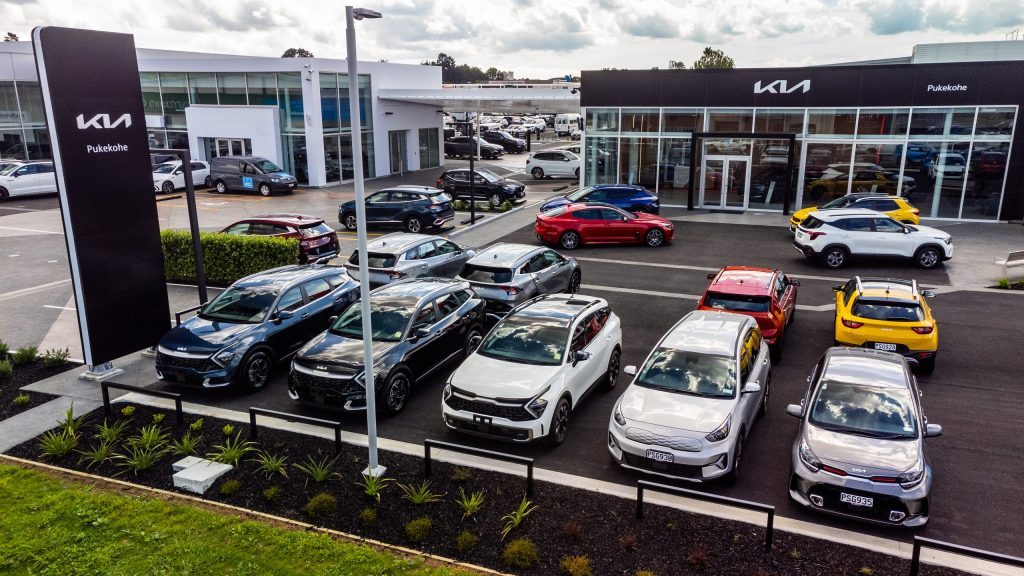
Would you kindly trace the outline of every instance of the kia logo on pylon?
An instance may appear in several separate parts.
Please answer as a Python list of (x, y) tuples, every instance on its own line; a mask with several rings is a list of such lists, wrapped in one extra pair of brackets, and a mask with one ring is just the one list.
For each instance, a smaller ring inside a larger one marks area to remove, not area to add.
[(112, 123), (110, 114), (97, 114), (86, 120), (84, 114), (79, 114), (76, 118), (78, 129), (86, 129), (90, 128), (103, 129), (107, 129), (116, 128), (122, 125), (126, 128), (130, 127), (132, 123), (131, 115), (126, 113), (117, 118)]
[(802, 92), (805, 93), (811, 89), (811, 81), (808, 79), (789, 87), (787, 80), (777, 80), (770, 83), (765, 86), (759, 81), (754, 84), (754, 94), (760, 94), (766, 92), (775, 94), (776, 93), (788, 94), (796, 91), (802, 88)]

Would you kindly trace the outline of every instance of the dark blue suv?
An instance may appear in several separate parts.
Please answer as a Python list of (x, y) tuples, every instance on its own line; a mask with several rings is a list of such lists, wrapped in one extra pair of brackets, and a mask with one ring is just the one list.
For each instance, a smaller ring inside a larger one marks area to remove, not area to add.
[[(426, 186), (401, 185), (379, 191), (367, 197), (365, 203), (366, 219), (369, 227), (384, 226), (400, 226), (410, 233), (420, 233), (426, 227), (439, 228), (454, 219), (454, 208), (450, 196), (443, 190)], [(357, 227), (356, 208), (354, 200), (339, 205), (339, 222), (349, 230), (355, 231)]]
[(156, 370), (159, 380), (212, 388), (235, 385), (252, 390), (262, 389), (268, 382), (274, 363), (290, 356), (309, 340), (328, 327), (332, 318), (358, 298), (358, 284), (348, 276), (345, 268), (309, 265), (276, 268), (240, 279), (198, 310), (198, 314), (175, 327), (162, 337), (158, 345)]
[(641, 186), (621, 184), (598, 184), (577, 189), (566, 194), (546, 199), (539, 210), (545, 212), (555, 208), (573, 203), (586, 202), (598, 202), (615, 206), (634, 213), (643, 212), (654, 214), (658, 214), (660, 210), (659, 198)]

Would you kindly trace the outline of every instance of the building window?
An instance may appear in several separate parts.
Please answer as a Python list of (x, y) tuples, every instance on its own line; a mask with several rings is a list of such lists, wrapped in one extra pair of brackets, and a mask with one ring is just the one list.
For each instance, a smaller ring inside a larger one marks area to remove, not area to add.
[(909, 130), (910, 138), (940, 138), (945, 139), (952, 138), (969, 139), (972, 133), (975, 119), (975, 108), (915, 108), (912, 113)]
[(967, 178), (960, 216), (962, 218), (992, 220), (998, 218), (1009, 153), (1010, 144), (1006, 142), (975, 142), (972, 148), (968, 165)]
[(658, 183), (657, 190), (660, 197), (665, 201), (678, 203), (684, 200), (688, 190), (690, 171), (692, 140), (688, 138), (667, 138), (661, 140), (660, 161), (658, 167)]
[(160, 82), (164, 120), (164, 127), (170, 129), (186, 129), (185, 109), (189, 103), (189, 98), (186, 77), (185, 73), (160, 73)]
[[(617, 151), (619, 139), (603, 137), (588, 137), (586, 139), (586, 149), (585, 154), (587, 163), (586, 174), (586, 183), (591, 184), (617, 183), (618, 155)], [(588, 118), (590, 112), (588, 109)]]
[(791, 190), (795, 190), (796, 176), (800, 161), (800, 149), (798, 144), (793, 147), (793, 171), (788, 170), (789, 154), (789, 139), (753, 139), (751, 156), (751, 181), (749, 187), (748, 207), (756, 209), (782, 210), (787, 184), (791, 184)]
[(283, 139), (283, 167), (285, 171), (295, 176), (299, 183), (308, 184), (308, 168), (305, 136), (286, 135), (282, 137)]
[(159, 74), (151, 72), (140, 73), (144, 113), (148, 115), (162, 115), (162, 107), (159, 84)]
[(301, 80), (299, 72), (277, 73), (279, 107), (281, 112), (281, 127), (283, 132), (304, 132), (304, 115)]
[(218, 105), (216, 75), (212, 73), (188, 73), (187, 76), (189, 88), (189, 93), (190, 103), (196, 104)]
[(676, 108), (664, 109), (662, 117), (662, 134), (690, 134), (694, 132), (699, 132), (703, 131), (704, 110), (697, 108), (684, 109)]
[(370, 178), (375, 177), (375, 155), (372, 132), (363, 131), (362, 136), (363, 164), (364, 170), (364, 178)]
[(218, 98), (220, 105), (247, 105), (246, 84), (246, 79), (245, 74), (231, 74), (217, 73)]
[(921, 211), (921, 217), (946, 218), (958, 218), (964, 185), (964, 178), (968, 169), (967, 160), (970, 156), (970, 143), (963, 142), (925, 141), (908, 144), (904, 173), (908, 180), (913, 179), (914, 187), (905, 186), (904, 196)]
[(246, 80), (248, 99), (248, 105), (262, 105), (277, 106), (278, 102), (277, 91), (277, 81), (275, 73), (246, 73)]
[(909, 122), (909, 108), (885, 108), (883, 109), (861, 109), (858, 120), (857, 134), (858, 138), (906, 138)]
[(610, 134), (617, 134), (619, 130), (619, 110), (614, 108), (604, 109), (596, 108), (594, 109), (587, 109), (586, 116), (586, 132), (589, 134), (597, 133)]
[(1015, 109), (1011, 107), (981, 107), (978, 113), (975, 135), (980, 136), (994, 136), (998, 135), (1009, 136), (1013, 133), (1015, 118)]
[(806, 134), (821, 137), (846, 136), (855, 134), (857, 118), (857, 109), (809, 109), (806, 130)]
[(804, 109), (798, 109), (790, 110), (786, 109), (756, 109), (754, 131), (758, 133), (787, 133), (804, 134)]
[(853, 150), (852, 144), (832, 143), (808, 143), (803, 178), (804, 185), (803, 198), (803, 206), (809, 206), (816, 205), (844, 195), (848, 192), (851, 168), (851, 161)]
[(326, 179), (328, 183), (337, 182), (343, 179), (352, 179), (351, 157), (347, 158), (349, 163), (344, 168), (349, 174), (343, 178), (343, 167), (338, 135), (334, 134), (324, 135), (324, 147), (326, 174)]
[(440, 165), (439, 142), (439, 130), (436, 128), (424, 128), (419, 130), (419, 149), (420, 169), (435, 167)]
[(621, 133), (652, 133), (657, 134), (659, 131), (659, 118), (660, 114), (658, 109), (634, 109), (626, 108), (622, 110)]
[(166, 141), (166, 133), (162, 130), (152, 130), (148, 130), (148, 135), (149, 147), (152, 149), (163, 149), (167, 148)]
[(321, 109), (323, 129), (326, 134), (332, 132), (337, 133), (340, 129), (340, 105), (338, 87), (338, 74), (330, 73), (320, 73), (319, 77), (321, 97)]
[(654, 190), (657, 182), (658, 142), (657, 138), (621, 138), (620, 142), (619, 165), (619, 182), (634, 185), (639, 185)]
[(188, 149), (189, 147), (188, 132), (167, 131), (167, 147), (174, 149)]
[(710, 109), (708, 112), (708, 132), (751, 132), (753, 127), (753, 110), (749, 109)]

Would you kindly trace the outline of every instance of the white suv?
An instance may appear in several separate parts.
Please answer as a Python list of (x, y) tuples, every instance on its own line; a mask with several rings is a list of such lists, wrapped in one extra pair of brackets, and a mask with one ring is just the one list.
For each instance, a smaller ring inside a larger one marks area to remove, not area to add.
[(771, 381), (769, 350), (755, 320), (749, 316), (720, 311), (694, 311), (682, 318), (656, 345), (638, 372), (635, 366), (628, 366), (624, 373), (636, 376), (614, 406), (609, 423), (607, 445), (612, 458), (623, 467), (668, 477), (692, 481), (707, 481), (722, 478), (733, 482), (740, 473), (744, 443), (757, 417), (766, 411)]
[(546, 437), (552, 445), (562, 444), (567, 435), (571, 412), (599, 382), (607, 389), (614, 388), (618, 381), (621, 355), (621, 330), (619, 318), (612, 312), (604, 299), (589, 296), (560, 294), (540, 296), (514, 309), (491, 329), (476, 349), (451, 376), (442, 396), (443, 419), (448, 427), (461, 432), (522, 443)]
[(526, 162), (526, 171), (536, 179), (558, 176), (579, 178), (580, 168), (580, 158), (575, 154), (566, 150), (553, 149), (533, 152)]
[(954, 250), (950, 233), (924, 226), (903, 224), (885, 214), (865, 209), (839, 209), (813, 213), (801, 223), (794, 237), (794, 246), (808, 258), (819, 258), (828, 268), (837, 269), (847, 264), (851, 256), (900, 256), (913, 259), (918, 266), (928, 269), (952, 258)]
[(52, 161), (27, 161), (12, 165), (0, 171), (0, 202), (12, 196), (51, 193), (57, 193), (57, 188), (54, 167)]

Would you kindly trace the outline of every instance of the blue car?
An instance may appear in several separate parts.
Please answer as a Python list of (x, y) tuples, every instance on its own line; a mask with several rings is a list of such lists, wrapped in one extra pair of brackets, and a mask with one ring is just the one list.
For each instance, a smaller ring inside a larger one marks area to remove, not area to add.
[(571, 203), (590, 202), (598, 202), (612, 205), (631, 212), (644, 212), (658, 215), (660, 208), (658, 197), (641, 186), (621, 184), (598, 184), (577, 189), (566, 194), (546, 199), (539, 209), (542, 213)]
[(265, 271), (240, 279), (198, 310), (198, 314), (179, 324), (161, 338), (157, 349), (156, 374), (163, 381), (212, 388), (234, 385), (247, 390), (259, 390), (266, 386), (275, 363), (292, 355), (308, 341), (328, 327), (332, 319), (358, 298), (358, 285), (343, 268), (316, 265), (288, 266)]
[[(440, 228), (454, 219), (455, 214), (451, 196), (443, 190), (426, 186), (401, 185), (379, 191), (367, 197), (365, 201), (365, 214), (368, 227), (389, 227), (398, 226), (410, 233), (421, 233), (425, 227)], [(341, 224), (351, 231), (355, 231), (357, 227), (356, 207), (354, 201), (347, 201), (339, 206), (338, 218)]]

